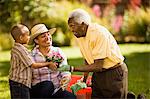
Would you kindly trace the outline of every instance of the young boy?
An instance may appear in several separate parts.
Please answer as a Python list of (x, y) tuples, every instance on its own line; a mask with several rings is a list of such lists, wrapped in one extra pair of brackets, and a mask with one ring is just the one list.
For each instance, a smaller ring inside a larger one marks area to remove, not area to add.
[(31, 80), (32, 76), (31, 67), (34, 68), (38, 68), (42, 67), (47, 66), (51, 69), (54, 70), (57, 68), (55, 64), (51, 62), (39, 63), (35, 63), (32, 59), (27, 49), (24, 45), (25, 44), (27, 44), (29, 40), (29, 30), (25, 25), (19, 24), (12, 28), (11, 33), (12, 36), (15, 41), (15, 43), (11, 51), (11, 58), (10, 62), (11, 66), (9, 73), (9, 81), (11, 96), (12, 99), (22, 99), (22, 98), (26, 99), (30, 99), (30, 95), (29, 90), (31, 87)]

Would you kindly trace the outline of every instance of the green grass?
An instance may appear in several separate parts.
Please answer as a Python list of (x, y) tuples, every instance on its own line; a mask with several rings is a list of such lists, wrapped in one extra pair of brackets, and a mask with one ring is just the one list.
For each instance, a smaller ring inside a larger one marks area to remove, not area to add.
[[(129, 91), (133, 91), (136, 95), (140, 93), (143, 93), (147, 95), (147, 99), (150, 99), (150, 44), (121, 44), (119, 45), (120, 47), (122, 52), (125, 57), (125, 61), (128, 66), (129, 74), (129, 79), (128, 77), (129, 85)], [(10, 58), (10, 51), (2, 51), (4, 52), (0, 52), (0, 89), (0, 99), (8, 99), (10, 98), (8, 82), (8, 74), (10, 66), (9, 60)], [(69, 64), (74, 66), (78, 66), (82, 64), (83, 64), (83, 60), (82, 56), (78, 47), (62, 47), (62, 49), (67, 56), (68, 58), (68, 62)], [(83, 73), (75, 72), (72, 74), (81, 74)]]

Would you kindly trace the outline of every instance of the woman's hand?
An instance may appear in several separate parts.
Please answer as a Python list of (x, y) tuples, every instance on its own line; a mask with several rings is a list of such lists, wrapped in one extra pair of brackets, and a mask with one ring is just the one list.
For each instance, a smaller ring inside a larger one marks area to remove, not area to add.
[(67, 87), (70, 81), (71, 77), (70, 76), (68, 77), (69, 76), (65, 76), (61, 79), (60, 84), (61, 86), (64, 91)]

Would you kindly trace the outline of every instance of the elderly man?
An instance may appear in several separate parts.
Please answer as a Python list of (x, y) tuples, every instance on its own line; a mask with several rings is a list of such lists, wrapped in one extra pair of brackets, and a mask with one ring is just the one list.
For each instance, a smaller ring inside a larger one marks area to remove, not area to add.
[[(65, 88), (69, 82), (71, 77), (71, 73), (69, 72), (62, 72), (50, 70), (48, 67), (41, 67), (43, 68), (33, 69), (32, 70), (32, 85), (31, 94), (31, 98), (42, 98), (40, 99), (47, 98), (61, 98), (61, 99), (65, 98), (69, 98), (74, 99), (75, 97), (73, 94), (65, 90)], [(52, 36), (51, 36), (55, 31), (57, 29), (53, 28), (49, 30), (48, 30), (44, 24), (36, 24), (31, 30), (32, 35), (31, 36), (29, 43), (32, 44), (34, 43), (35, 45), (34, 49), (32, 50), (32, 54), (34, 61), (39, 62), (44, 62), (48, 60), (46, 59), (52, 59), (53, 55), (56, 59), (55, 55), (59, 55), (59, 57), (62, 57), (62, 61), (61, 61), (60, 65), (67, 65), (67, 59), (66, 57), (60, 48), (52, 46)], [(54, 60), (49, 60), (52, 61)]]
[(116, 41), (110, 32), (104, 27), (95, 23), (91, 23), (91, 19), (88, 13), (82, 9), (77, 9), (72, 12), (71, 13), (68, 20), (68, 24), (70, 29), (73, 33), (74, 34), (79, 46), (84, 59), (85, 59), (85, 65), (80, 66), (76, 67), (65, 65), (57, 69), (61, 71), (66, 70), (70, 70), (71, 72), (75, 71), (84, 72), (84, 80), (85, 82), (88, 75), (88, 72), (93, 72), (92, 79), (92, 98), (96, 99), (111, 98), (122, 98), (120, 99), (126, 98), (127, 90), (127, 77), (128, 71), (126, 66), (124, 62), (124, 58), (121, 53), (119, 46), (118, 46)]

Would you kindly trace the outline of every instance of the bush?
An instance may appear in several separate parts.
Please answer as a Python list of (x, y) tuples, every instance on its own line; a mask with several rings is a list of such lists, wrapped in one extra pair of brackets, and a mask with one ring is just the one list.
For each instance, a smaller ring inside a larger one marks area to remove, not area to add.
[(132, 41), (139, 42), (145, 42), (148, 40), (146, 39), (148, 34), (147, 35), (148, 31), (148, 27), (150, 23), (150, 17), (149, 19), (150, 13), (150, 9), (149, 9), (146, 11), (142, 9), (140, 9), (137, 14), (137, 12), (130, 11), (126, 11), (124, 18), (124, 23), (122, 29), (122, 31), (121, 31), (123, 35), (123, 36), (127, 38), (127, 37), (129, 38), (133, 37), (132, 38), (134, 37), (134, 40)]
[(1, 37), (0, 42), (0, 50), (7, 50), (11, 49), (13, 42), (12, 38), (10, 34), (5, 34), (7, 33), (3, 34), (0, 34), (0, 39)]

